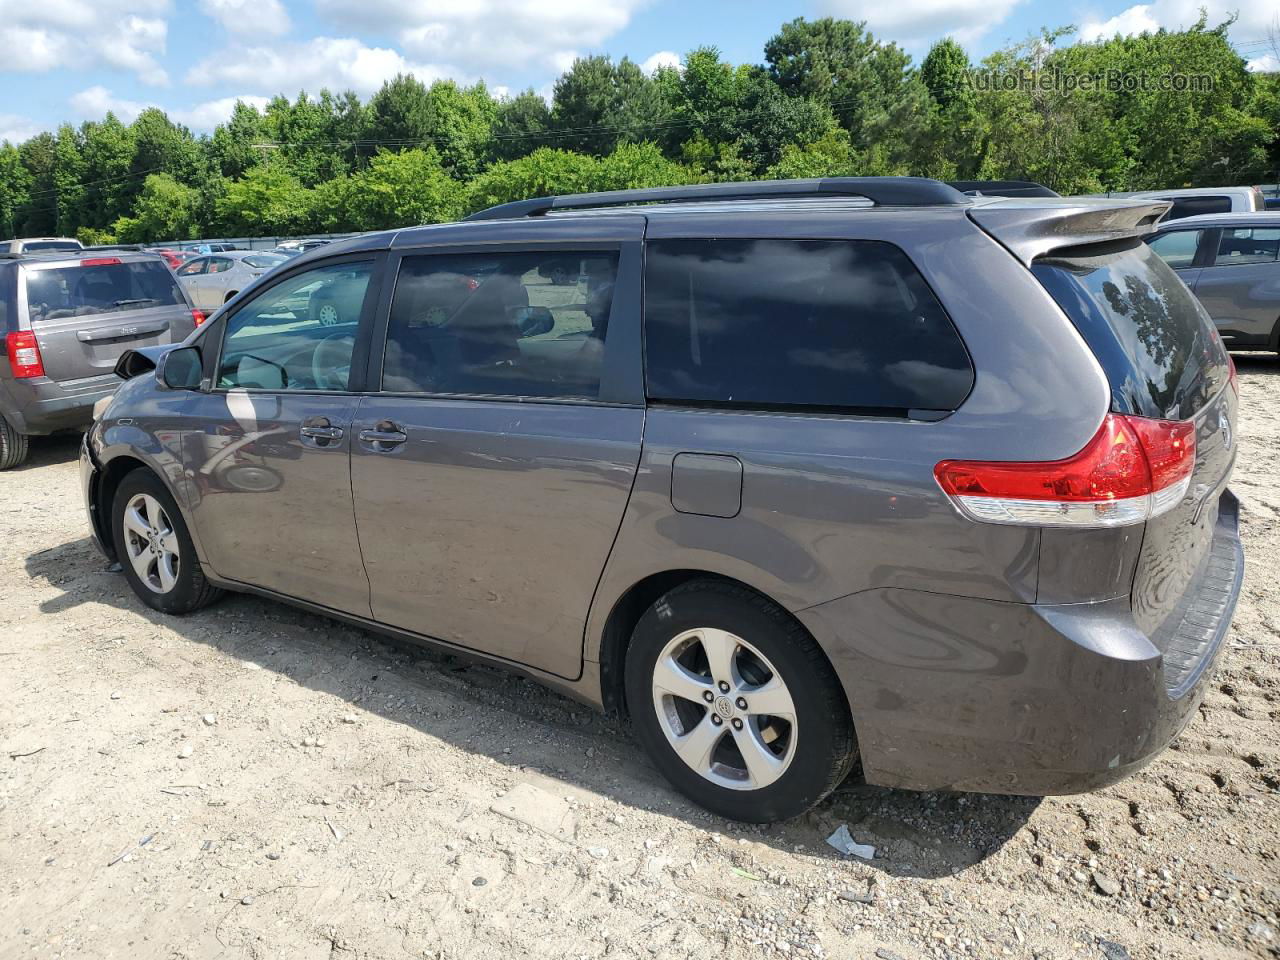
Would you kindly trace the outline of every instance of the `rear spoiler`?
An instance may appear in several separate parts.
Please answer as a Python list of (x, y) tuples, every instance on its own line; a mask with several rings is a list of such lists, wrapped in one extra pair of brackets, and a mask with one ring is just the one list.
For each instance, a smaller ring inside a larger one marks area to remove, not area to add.
[(1064, 198), (1059, 204), (1047, 204), (1043, 201), (998, 201), (983, 205), (976, 205), (968, 211), (968, 217), (1028, 266), (1037, 258), (1053, 250), (1072, 246), (1145, 236), (1153, 232), (1160, 219), (1173, 206), (1169, 201), (1080, 198)]

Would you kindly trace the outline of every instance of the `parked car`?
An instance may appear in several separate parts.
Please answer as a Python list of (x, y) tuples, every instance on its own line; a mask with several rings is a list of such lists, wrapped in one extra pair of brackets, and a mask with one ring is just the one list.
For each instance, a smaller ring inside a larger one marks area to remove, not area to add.
[(194, 305), (205, 310), (214, 310), (232, 298), (240, 291), (279, 265), (285, 263), (287, 258), (269, 252), (229, 251), (222, 253), (194, 258), (177, 268), (175, 274)]
[(1158, 232), (1147, 239), (1149, 244), (1177, 273), (1205, 307), (1228, 347), (1280, 350), (1280, 212), (1264, 212), (1219, 214), (1184, 219), (1162, 225)]
[[(1194, 717), (1233, 612), (1243, 571), (1235, 498), (1227, 488), (1235, 453), (1237, 399), (1231, 362), (1202, 308), (1142, 239), (1167, 203), (968, 197), (941, 182), (902, 177), (689, 186), (520, 201), (453, 223), (359, 236), (283, 265), (179, 348), (135, 350), (120, 362), (125, 382), (86, 438), (81, 469), (94, 536), (145, 604), (171, 614), (194, 612), (228, 589), (287, 600), (315, 612), (510, 667), (598, 707), (625, 711), (656, 766), (687, 796), (723, 816), (762, 822), (796, 815), (821, 800), (859, 763), (867, 781), (895, 787), (1051, 794), (1096, 789), (1139, 769)], [(552, 284), (546, 266), (571, 258), (579, 267), (577, 284)], [(360, 309), (326, 325), (317, 303), (360, 300)]]
[(120, 354), (133, 347), (177, 343), (193, 330), (197, 318), (167, 267), (158, 257), (141, 253), (83, 256), (56, 252), (0, 255), (0, 332), (5, 340), (7, 363), (0, 363), (0, 470), (17, 466), (27, 457), (28, 437), (90, 424), (94, 403), (113, 392), (120, 383), (113, 371)]
[(1252, 212), (1266, 209), (1265, 197), (1257, 186), (1238, 186), (1234, 187), (1206, 187), (1114, 193), (1104, 194), (1109, 198), (1122, 198), (1168, 200), (1173, 205), (1164, 217), (1165, 222), (1193, 216), (1232, 212)]
[(181, 266), (189, 260), (193, 259), (199, 255), (191, 251), (169, 248), (150, 248), (152, 252), (160, 255), (171, 268), (175, 270)]
[(80, 241), (74, 238), (64, 238), (50, 237), (48, 238), (35, 238), (15, 239), (0, 241), (0, 254), (8, 253), (15, 254), (31, 252), (57, 250), (64, 251), (74, 251), (83, 249)]

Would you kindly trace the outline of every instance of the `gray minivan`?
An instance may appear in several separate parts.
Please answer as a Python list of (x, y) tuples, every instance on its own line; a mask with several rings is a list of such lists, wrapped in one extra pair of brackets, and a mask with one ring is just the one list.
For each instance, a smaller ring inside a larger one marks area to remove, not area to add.
[[(175, 614), (192, 613), (228, 589), (278, 598), (361, 626), (503, 664), (598, 707), (624, 711), (656, 766), (683, 792), (712, 811), (752, 822), (791, 817), (821, 800), (859, 763), (866, 781), (898, 787), (1040, 794), (1083, 791), (1114, 782), (1149, 761), (1193, 718), (1237, 601), (1243, 564), (1231, 477), (1237, 403), (1232, 364), (1203, 309), (1143, 240), (1168, 206), (1165, 202), (971, 197), (935, 180), (855, 178), (680, 187), (521, 201), (455, 223), (360, 236), (302, 256), (262, 280), (177, 349), (145, 348), (121, 358), (124, 383), (85, 439), (81, 469), (92, 531), (146, 605)], [(359, 303), (337, 323), (324, 324), (317, 303)]]
[(1148, 239), (1148, 243), (1178, 274), (1206, 308), (1227, 345), (1234, 348), (1280, 350), (1280, 212), (1265, 212), (1220, 214), (1189, 218), (1161, 225), (1160, 231)]
[(7, 363), (0, 363), (0, 470), (19, 465), (27, 456), (29, 436), (90, 425), (93, 405), (120, 385), (113, 369), (121, 354), (130, 348), (181, 342), (204, 316), (193, 311), (163, 259), (153, 254), (122, 251), (109, 253), (55, 250), (21, 254), (0, 254), (0, 336), (4, 336)]

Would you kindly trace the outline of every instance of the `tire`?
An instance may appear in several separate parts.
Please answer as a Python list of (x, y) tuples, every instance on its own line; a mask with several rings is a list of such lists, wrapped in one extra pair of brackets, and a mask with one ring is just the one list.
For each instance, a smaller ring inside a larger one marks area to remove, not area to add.
[[(172, 614), (188, 614), (208, 605), (222, 596), (222, 591), (209, 583), (203, 573), (190, 535), (175, 501), (159, 478), (149, 470), (139, 469), (127, 474), (117, 489), (111, 509), (111, 526), (117, 557), (133, 590), (144, 603), (157, 610)], [(126, 527), (126, 514), (129, 510), (137, 512)], [(140, 531), (149, 527), (154, 535), (146, 536)]]
[[(653, 604), (639, 620), (627, 650), (624, 681), (627, 704), (636, 735), (662, 773), (687, 797), (714, 813), (736, 820), (764, 823), (796, 817), (821, 801), (848, 775), (857, 757), (856, 739), (845, 695), (824, 653), (810, 635), (784, 611), (760, 595), (736, 584), (700, 579), (673, 589)], [(749, 767), (740, 743), (755, 760)], [(766, 704), (780, 711), (776, 716), (762, 709)], [(714, 655), (719, 669), (708, 666)]]
[(7, 420), (0, 416), (0, 470), (11, 469), (23, 463), (27, 458), (29, 451), (29, 440), (28, 436), (17, 431)]
[(342, 319), (337, 305), (330, 300), (320, 300), (312, 304), (312, 315), (314, 320), (322, 326), (334, 326), (340, 324)]

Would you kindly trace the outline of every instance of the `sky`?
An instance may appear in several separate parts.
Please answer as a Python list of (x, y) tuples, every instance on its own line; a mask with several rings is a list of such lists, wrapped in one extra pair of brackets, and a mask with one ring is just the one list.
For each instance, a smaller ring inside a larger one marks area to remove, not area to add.
[(174, 119), (204, 134), (228, 116), (237, 98), (262, 106), (274, 94), (353, 89), (365, 99), (396, 73), (411, 72), (426, 81), (447, 77), (466, 84), (482, 79), (500, 95), (531, 88), (549, 97), (552, 82), (578, 56), (597, 53), (629, 57), (649, 69), (678, 62), (681, 54), (701, 45), (714, 45), (732, 62), (763, 62), (763, 45), (787, 19), (833, 16), (862, 21), (880, 39), (896, 41), (919, 60), (934, 40), (951, 34), (976, 58), (1048, 26), (1076, 25), (1081, 40), (1192, 24), (1205, 6), (1213, 25), (1240, 11), (1230, 37), (1254, 69), (1280, 69), (1269, 35), (1280, 34), (1280, 0), (1160, 0), (1139, 4), (1119, 0), (630, 0), (67, 0), (0, 0), (0, 140), (17, 142), (62, 123), (99, 119), (109, 110), (128, 123), (145, 106), (160, 106)]

